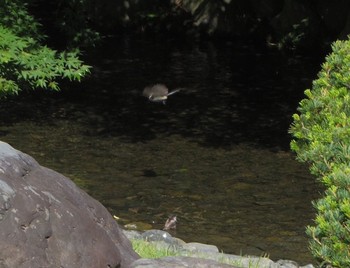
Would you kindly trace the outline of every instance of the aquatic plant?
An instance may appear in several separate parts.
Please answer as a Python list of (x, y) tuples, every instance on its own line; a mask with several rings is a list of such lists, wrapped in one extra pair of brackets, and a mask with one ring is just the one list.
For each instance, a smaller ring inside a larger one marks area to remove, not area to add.
[(301, 101), (298, 109), (299, 113), (292, 116), (294, 120), (290, 130), (294, 138), (291, 143), (291, 147), (297, 154), (298, 160), (310, 163), (310, 170), (326, 187), (323, 197), (312, 203), (317, 211), (315, 226), (307, 226), (307, 233), (310, 237), (310, 248), (313, 255), (322, 262), (337, 267), (350, 267), (350, 91), (350, 41), (335, 41), (332, 46), (332, 53), (327, 56), (317, 79), (313, 83), (312, 88), (305, 91), (306, 98)]

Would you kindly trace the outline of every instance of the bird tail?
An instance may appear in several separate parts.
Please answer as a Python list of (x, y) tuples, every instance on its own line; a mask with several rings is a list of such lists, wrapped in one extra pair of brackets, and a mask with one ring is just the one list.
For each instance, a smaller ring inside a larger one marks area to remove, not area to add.
[(167, 96), (173, 95), (174, 94), (180, 91), (182, 89), (178, 89), (174, 90), (168, 93)]

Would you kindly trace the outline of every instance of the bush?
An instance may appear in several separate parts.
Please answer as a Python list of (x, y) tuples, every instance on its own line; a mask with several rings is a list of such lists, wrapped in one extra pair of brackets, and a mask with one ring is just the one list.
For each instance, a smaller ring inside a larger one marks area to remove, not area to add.
[(311, 172), (325, 185), (326, 189), (322, 198), (313, 203), (317, 211), (315, 226), (307, 226), (307, 233), (310, 237), (310, 248), (313, 255), (321, 261), (336, 267), (350, 267), (350, 136), (350, 40), (346, 41), (336, 41), (332, 46), (332, 53), (327, 56), (317, 79), (313, 83), (312, 90), (307, 89), (304, 94), (308, 97), (302, 100), (298, 108), (299, 114), (292, 115), (294, 120), (290, 130), (294, 138), (291, 143), (291, 147), (297, 154), (297, 158), (301, 161), (309, 163)]
[(78, 81), (89, 72), (89, 66), (83, 64), (78, 57), (79, 51), (64, 52), (58, 53), (58, 52), (40, 44), (40, 41), (44, 39), (44, 36), (40, 34), (38, 29), (40, 24), (36, 23), (33, 17), (29, 15), (22, 1), (5, 1), (0, 4), (0, 97), (5, 95), (18, 93), (19, 90), (27, 87), (32, 88), (46, 88), (54, 90), (59, 90), (58, 79), (65, 78)]

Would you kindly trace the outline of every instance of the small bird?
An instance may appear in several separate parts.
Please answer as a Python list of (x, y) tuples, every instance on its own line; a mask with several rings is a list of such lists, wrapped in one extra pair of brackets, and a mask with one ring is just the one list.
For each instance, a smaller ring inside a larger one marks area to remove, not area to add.
[(176, 229), (177, 216), (175, 215), (170, 216), (166, 221), (163, 229), (164, 230)]
[(170, 92), (169, 91), (167, 87), (163, 84), (156, 84), (152, 86), (147, 86), (143, 91), (143, 96), (148, 98), (150, 101), (155, 102), (162, 102), (164, 105), (169, 96), (172, 95), (180, 91), (182, 89), (177, 89)]

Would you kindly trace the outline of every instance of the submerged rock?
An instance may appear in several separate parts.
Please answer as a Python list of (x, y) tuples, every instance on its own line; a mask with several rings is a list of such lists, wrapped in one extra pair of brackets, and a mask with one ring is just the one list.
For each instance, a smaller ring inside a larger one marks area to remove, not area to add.
[(0, 141), (0, 267), (95, 267), (127, 267), (139, 257), (133, 250), (129, 241), (122, 232), (113, 218), (106, 209), (97, 201), (81, 190), (70, 180), (62, 175), (40, 165), (31, 157), (21, 152), (16, 150), (6, 143)]

